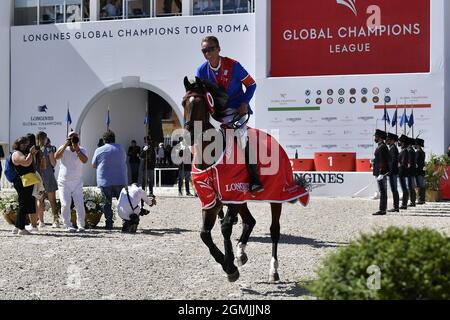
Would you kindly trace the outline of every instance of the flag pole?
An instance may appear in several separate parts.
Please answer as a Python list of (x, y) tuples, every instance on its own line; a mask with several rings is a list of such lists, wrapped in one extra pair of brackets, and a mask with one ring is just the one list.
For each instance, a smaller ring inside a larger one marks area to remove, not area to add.
[(385, 131), (387, 135), (387, 117), (388, 119), (387, 112), (386, 101), (386, 97), (384, 97), (384, 117)]
[(395, 119), (396, 123), (396, 130), (395, 134), (398, 135), (398, 98), (396, 101), (396, 113), (395, 111), (396, 117), (396, 121)]
[(109, 131), (109, 127), (110, 115), (110, 105), (108, 105), (107, 118), (106, 125), (107, 123), (107, 131)]
[[(68, 137), (69, 127), (69, 119), (67, 119), (66, 120), (66, 137)], [(67, 109), (66, 118), (67, 118), (67, 116), (69, 113), (69, 101), (67, 101)]]
[[(404, 121), (404, 135), (406, 135), (406, 128), (407, 124), (405, 123), (408, 121)], [(404, 111), (404, 115), (406, 115), (406, 99), (405, 97)]]
[(148, 109), (148, 100), (145, 105), (145, 129), (145, 139), (147, 144), (147, 148), (148, 148), (145, 152), (145, 157), (144, 172), (144, 176), (143, 189), (146, 191), (147, 184), (148, 180), (148, 153), (150, 146), (149, 140), (148, 138), (149, 136), (148, 131), (149, 126)]

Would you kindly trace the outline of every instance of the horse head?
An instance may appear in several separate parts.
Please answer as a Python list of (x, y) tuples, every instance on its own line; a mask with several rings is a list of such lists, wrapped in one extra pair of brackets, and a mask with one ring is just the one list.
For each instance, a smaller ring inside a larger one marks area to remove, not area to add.
[(184, 85), (186, 90), (186, 94), (183, 98), (182, 103), (184, 110), (184, 117), (185, 123), (184, 128), (191, 134), (191, 143), (193, 143), (194, 133), (194, 122), (202, 122), (202, 131), (206, 129), (210, 119), (210, 115), (214, 112), (214, 100), (202, 80), (196, 77), (195, 82), (190, 82), (186, 76), (184, 79)]

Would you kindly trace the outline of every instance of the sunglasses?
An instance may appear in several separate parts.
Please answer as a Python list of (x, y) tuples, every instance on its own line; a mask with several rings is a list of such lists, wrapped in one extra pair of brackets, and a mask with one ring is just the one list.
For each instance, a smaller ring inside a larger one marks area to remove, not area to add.
[(201, 51), (205, 54), (209, 52), (213, 52), (216, 48), (216, 46), (212, 46), (210, 47), (202, 48)]

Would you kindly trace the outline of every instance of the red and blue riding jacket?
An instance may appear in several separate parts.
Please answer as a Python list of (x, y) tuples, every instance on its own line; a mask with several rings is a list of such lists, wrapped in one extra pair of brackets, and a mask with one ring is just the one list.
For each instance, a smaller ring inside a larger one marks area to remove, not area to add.
[[(246, 70), (242, 66), (240, 63), (230, 58), (225, 57), (221, 57), (220, 66), (216, 71), (212, 69), (208, 62), (206, 62), (197, 69), (196, 76), (203, 80), (206, 80), (210, 82), (215, 83), (219, 86), (225, 89), (229, 97), (228, 107), (234, 109), (239, 108), (240, 104), (243, 102), (249, 103), (253, 96), (256, 89), (256, 84), (254, 80)], [(246, 86), (246, 92), (243, 91), (242, 85)], [(249, 114), (253, 113), (249, 105)]]

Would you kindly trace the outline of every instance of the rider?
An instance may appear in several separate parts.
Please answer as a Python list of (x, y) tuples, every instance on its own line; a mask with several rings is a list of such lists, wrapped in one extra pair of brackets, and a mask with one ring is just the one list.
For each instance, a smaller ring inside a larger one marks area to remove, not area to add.
[[(219, 40), (213, 36), (207, 36), (201, 41), (202, 53), (207, 61), (200, 66), (197, 70), (196, 75), (199, 78), (216, 84), (227, 92), (229, 98), (227, 108), (232, 111), (218, 120), (226, 127), (234, 128), (239, 138), (241, 148), (245, 150), (245, 158), (246, 166), (250, 176), (250, 192), (262, 192), (264, 188), (259, 178), (257, 164), (252, 162), (255, 158), (251, 153), (248, 141), (246, 123), (250, 114), (254, 114), (248, 103), (252, 98), (256, 89), (256, 84), (254, 80), (239, 62), (227, 57), (220, 56), (220, 49)], [(247, 88), (243, 92), (242, 84)]]

